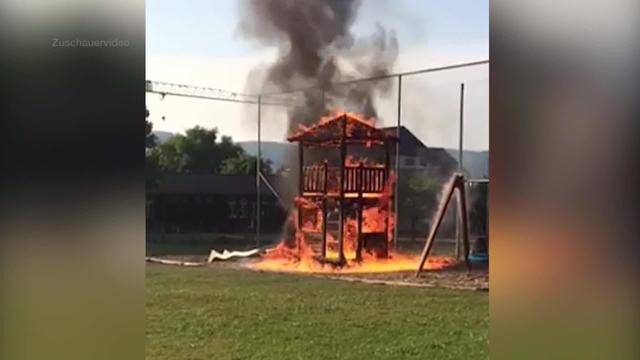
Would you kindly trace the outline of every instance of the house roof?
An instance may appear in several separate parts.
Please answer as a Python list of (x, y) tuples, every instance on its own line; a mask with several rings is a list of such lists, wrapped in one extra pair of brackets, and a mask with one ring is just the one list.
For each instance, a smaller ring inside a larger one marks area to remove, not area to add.
[(395, 140), (395, 134), (387, 133), (375, 127), (372, 120), (354, 113), (340, 112), (321, 118), (317, 123), (309, 127), (302, 126), (300, 130), (287, 138), (291, 142), (301, 142), (332, 145), (338, 144), (343, 138), (348, 142), (364, 143), (374, 141), (382, 142)]
[[(400, 133), (399, 139), (400, 155), (403, 156), (418, 156), (419, 149), (427, 149), (427, 146), (420, 140), (410, 131), (404, 126), (400, 126)], [(393, 134), (395, 137), (397, 127), (386, 127), (380, 129), (387, 134)]]
[[(457, 166), (457, 162), (444, 148), (434, 147), (428, 147), (407, 128), (404, 126), (400, 127), (399, 147), (401, 156), (407, 156), (416, 157), (422, 154), (426, 154), (427, 161), (448, 166)], [(380, 129), (388, 134), (396, 134), (397, 127), (385, 127)]]
[[(172, 174), (164, 176), (159, 186), (155, 189), (150, 189), (149, 193), (160, 194), (170, 194), (193, 195), (199, 194), (214, 195), (256, 195), (256, 178), (252, 175), (204, 175), (182, 174)], [(272, 196), (271, 192), (264, 184), (261, 188), (261, 195)], [(280, 179), (270, 179), (270, 182), (276, 182)]]

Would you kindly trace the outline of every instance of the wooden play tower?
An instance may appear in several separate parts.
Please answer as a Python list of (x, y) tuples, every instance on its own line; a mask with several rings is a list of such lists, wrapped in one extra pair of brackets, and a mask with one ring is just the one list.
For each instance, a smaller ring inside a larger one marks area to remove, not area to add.
[[(357, 115), (348, 113), (339, 113), (322, 119), (313, 126), (305, 128), (287, 139), (291, 142), (297, 142), (299, 146), (298, 228), (313, 247), (317, 258), (322, 261), (343, 265), (348, 260), (362, 261), (363, 250), (377, 257), (387, 257), (389, 253), (393, 197), (390, 168), (390, 153), (393, 145), (397, 139), (372, 125), (372, 121), (368, 121)], [(363, 227), (363, 213), (373, 210), (382, 215), (382, 223), (372, 228)]]

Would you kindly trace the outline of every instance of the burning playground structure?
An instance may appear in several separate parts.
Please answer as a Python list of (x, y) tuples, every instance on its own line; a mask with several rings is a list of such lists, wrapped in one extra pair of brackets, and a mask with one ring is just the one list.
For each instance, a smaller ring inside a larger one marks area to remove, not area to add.
[(288, 137), (288, 141), (299, 143), (299, 195), (296, 200), (296, 244), (289, 241), (287, 245), (300, 251), (304, 245), (308, 246), (318, 261), (332, 263), (341, 266), (354, 261), (358, 262), (370, 257), (388, 258), (393, 229), (393, 216), (391, 212), (393, 200), (393, 175), (390, 169), (390, 151), (397, 139), (376, 128), (372, 119), (366, 119), (356, 114), (341, 112), (321, 119), (316, 125), (303, 128), (298, 132)]
[[(398, 139), (381, 129), (375, 127), (373, 118), (366, 118), (359, 114), (335, 111), (311, 126), (300, 126), (299, 130), (288, 137), (288, 141), (298, 144), (298, 193), (281, 241), (275, 248), (268, 250), (261, 260), (254, 265), (257, 269), (284, 271), (312, 271), (369, 272), (413, 270), (419, 262), (418, 256), (393, 252), (395, 217), (393, 205), (394, 197), (395, 174), (391, 169), (392, 152)], [(456, 263), (455, 259), (448, 257), (431, 257), (426, 268), (440, 268)]]

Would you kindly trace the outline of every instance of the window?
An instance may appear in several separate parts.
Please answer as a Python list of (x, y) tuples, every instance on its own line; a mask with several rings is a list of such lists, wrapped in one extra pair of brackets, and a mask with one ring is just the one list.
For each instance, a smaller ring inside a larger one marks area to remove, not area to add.
[(411, 157), (405, 159), (405, 165), (408, 166), (415, 166), (415, 158)]

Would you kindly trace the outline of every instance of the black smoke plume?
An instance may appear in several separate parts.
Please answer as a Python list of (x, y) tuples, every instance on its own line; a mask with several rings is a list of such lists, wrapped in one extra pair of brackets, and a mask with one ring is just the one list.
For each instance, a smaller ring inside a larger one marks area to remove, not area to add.
[[(298, 124), (307, 124), (315, 122), (331, 108), (338, 107), (376, 117), (377, 113), (373, 101), (374, 91), (389, 91), (389, 81), (368, 82), (349, 85), (332, 85), (332, 82), (353, 78), (375, 76), (388, 74), (398, 55), (398, 44), (394, 31), (387, 32), (381, 25), (370, 37), (356, 38), (351, 30), (361, 5), (360, 0), (248, 0), (241, 3), (239, 33), (244, 37), (266, 46), (275, 46), (278, 50), (278, 59), (267, 71), (265, 82), (259, 88), (262, 92), (289, 91), (318, 85), (322, 87), (302, 92), (304, 105), (290, 110), (288, 114), (290, 130)], [(249, 76), (249, 82), (256, 77)]]

